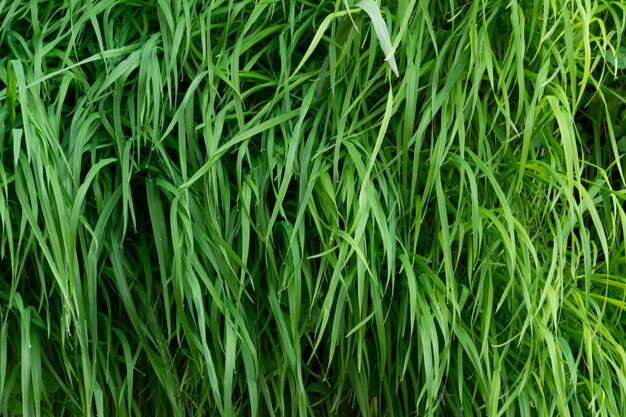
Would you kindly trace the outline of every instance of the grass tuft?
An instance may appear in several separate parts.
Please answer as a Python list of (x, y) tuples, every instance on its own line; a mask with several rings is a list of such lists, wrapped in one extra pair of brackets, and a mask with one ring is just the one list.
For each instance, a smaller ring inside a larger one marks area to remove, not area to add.
[(626, 170), (623, 157), (626, 147), (626, 7), (621, 0), (363, 1), (358, 2), (142, 0), (0, 1), (0, 388), (0, 416), (320, 416), (620, 416), (626, 408)]

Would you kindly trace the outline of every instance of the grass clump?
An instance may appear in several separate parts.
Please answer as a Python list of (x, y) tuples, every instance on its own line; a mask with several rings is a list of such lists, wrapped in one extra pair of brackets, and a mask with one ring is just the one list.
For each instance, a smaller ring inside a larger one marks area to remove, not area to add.
[(619, 416), (626, 407), (626, 246), (624, 153), (626, 149), (626, 68), (623, 39), (626, 9), (621, 1), (369, 1), (353, 2), (72, 0), (0, 2), (0, 414), (6, 416), (362, 415), (367, 416)]

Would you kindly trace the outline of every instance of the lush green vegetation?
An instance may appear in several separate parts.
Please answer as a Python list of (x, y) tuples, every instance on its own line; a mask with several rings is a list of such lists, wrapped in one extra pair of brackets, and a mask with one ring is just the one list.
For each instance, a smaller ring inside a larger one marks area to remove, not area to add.
[(620, 416), (626, 409), (626, 166), (621, 158), (626, 149), (626, 5), (621, 0), (329, 1), (61, 0), (52, 1), (0, 0), (0, 416), (324, 416)]

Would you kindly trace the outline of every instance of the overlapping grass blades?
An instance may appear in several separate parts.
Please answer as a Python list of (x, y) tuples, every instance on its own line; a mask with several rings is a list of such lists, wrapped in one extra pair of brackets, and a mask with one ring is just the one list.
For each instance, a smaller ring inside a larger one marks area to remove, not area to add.
[(0, 415), (7, 416), (365, 415), (618, 416), (626, 409), (626, 246), (624, 143), (626, 136), (626, 77), (622, 63), (626, 8), (620, 0), (424, 1), (366, 2), (367, 13), (351, 2), (74, 0), (70, 1), (0, 1)]

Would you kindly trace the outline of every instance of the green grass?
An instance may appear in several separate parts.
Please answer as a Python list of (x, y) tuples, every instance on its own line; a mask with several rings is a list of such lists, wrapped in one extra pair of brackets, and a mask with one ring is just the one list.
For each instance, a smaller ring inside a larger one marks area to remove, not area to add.
[(0, 416), (492, 416), (620, 416), (626, 409), (626, 167), (626, 7), (621, 0), (323, 1), (66, 0), (54, 1), (0, 1)]

